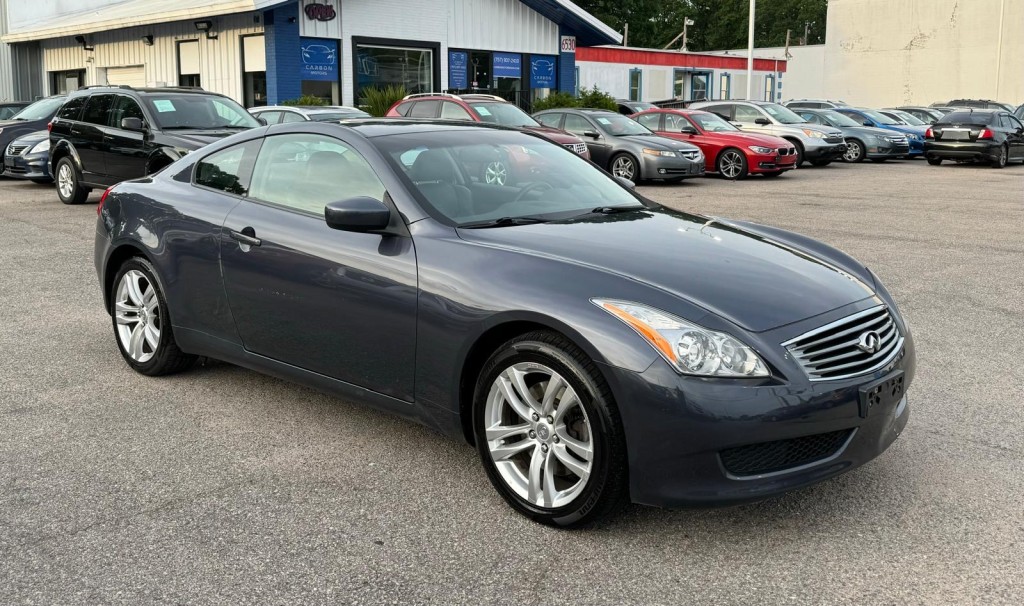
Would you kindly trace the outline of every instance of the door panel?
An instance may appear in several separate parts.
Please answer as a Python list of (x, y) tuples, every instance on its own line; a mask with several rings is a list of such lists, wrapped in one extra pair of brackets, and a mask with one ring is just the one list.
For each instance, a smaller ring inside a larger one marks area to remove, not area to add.
[(109, 122), (111, 110), (115, 99), (115, 95), (105, 94), (100, 94), (89, 97), (80, 120), (72, 124), (71, 131), (71, 139), (82, 163), (84, 179), (88, 182), (103, 183), (107, 182), (106, 156), (109, 146), (104, 130)]
[(106, 156), (106, 172), (116, 182), (142, 177), (146, 175), (146, 167), (148, 162), (147, 135), (141, 132), (125, 130), (120, 128), (121, 119), (133, 117), (146, 121), (141, 108), (135, 100), (128, 96), (118, 95), (112, 113), (109, 127), (103, 129), (108, 148)]

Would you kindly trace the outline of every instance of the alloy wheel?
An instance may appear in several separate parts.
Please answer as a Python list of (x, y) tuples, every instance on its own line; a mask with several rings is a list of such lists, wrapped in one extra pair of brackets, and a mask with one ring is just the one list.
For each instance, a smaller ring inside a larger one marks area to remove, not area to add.
[(853, 140), (848, 140), (846, 150), (843, 155), (843, 159), (847, 162), (856, 162), (860, 160), (863, 153), (863, 149), (857, 141)]
[(60, 165), (58, 172), (57, 182), (60, 195), (64, 199), (71, 199), (74, 189), (74, 178), (69, 164), (65, 163)]
[(594, 443), (590, 420), (574, 388), (554, 370), (540, 363), (525, 362), (508, 366), (493, 382), (486, 400), (484, 412), (484, 426), (488, 451), (499, 475), (508, 488), (535, 507), (558, 508), (569, 504), (585, 490), (593, 468)]
[(155, 285), (139, 270), (132, 270), (125, 273), (118, 284), (114, 301), (116, 326), (119, 339), (123, 349), (132, 360), (138, 363), (146, 363), (155, 355), (160, 343), (162, 323), (159, 302)]
[(736, 151), (727, 151), (721, 155), (719, 163), (719, 172), (728, 179), (735, 179), (741, 174), (743, 167), (743, 159), (740, 153)]
[(486, 183), (492, 185), (506, 185), (508, 178), (508, 170), (504, 163), (500, 161), (493, 161), (486, 166), (484, 177)]
[(621, 156), (613, 162), (612, 172), (614, 176), (634, 180), (636, 170), (632, 159), (626, 156)]

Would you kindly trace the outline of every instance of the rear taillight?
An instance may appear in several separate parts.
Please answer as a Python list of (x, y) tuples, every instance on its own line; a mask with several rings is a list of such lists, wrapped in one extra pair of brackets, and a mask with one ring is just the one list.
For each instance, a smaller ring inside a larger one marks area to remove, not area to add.
[(106, 199), (111, 192), (115, 186), (111, 186), (105, 190), (100, 199), (97, 205), (97, 215), (100, 215)]
[(935, 138), (934, 137), (933, 132), (931, 128), (930, 127), (926, 130), (925, 137), (929, 139)]
[(981, 131), (982, 132), (978, 135), (978, 139), (991, 139), (994, 137), (993, 133), (990, 129), (986, 128)]

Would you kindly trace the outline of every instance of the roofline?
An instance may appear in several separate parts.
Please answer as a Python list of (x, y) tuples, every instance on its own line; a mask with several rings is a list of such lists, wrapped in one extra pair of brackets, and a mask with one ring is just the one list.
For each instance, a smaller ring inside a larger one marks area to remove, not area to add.
[(623, 36), (606, 24), (598, 19), (593, 15), (578, 6), (570, 0), (554, 0), (559, 4), (572, 13), (587, 23), (599, 32), (612, 40), (613, 44), (621, 44), (623, 40)]
[[(23, 42), (124, 29), (126, 28), (229, 14), (264, 10), (289, 0), (229, 0), (221, 3), (211, 4), (201, 8), (173, 9), (151, 13), (128, 19), (121, 17), (92, 22), (81, 25), (66, 25), (49, 28), (24, 29), (12, 31), (1, 37), (0, 42), (10, 43)], [(102, 7), (65, 15), (70, 16), (74, 14), (85, 15), (102, 11)]]

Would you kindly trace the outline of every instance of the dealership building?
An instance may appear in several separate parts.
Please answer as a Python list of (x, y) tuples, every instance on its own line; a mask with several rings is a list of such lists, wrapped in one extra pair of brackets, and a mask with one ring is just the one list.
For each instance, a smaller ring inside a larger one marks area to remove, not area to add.
[(410, 93), (441, 91), (494, 93), (525, 103), (556, 90), (575, 91), (577, 82), (576, 47), (620, 43), (620, 35), (569, 0), (159, 0), (0, 0), (0, 98), (26, 99), (66, 92), (88, 85), (195, 86), (230, 96), (247, 106), (273, 104), (305, 94), (315, 95), (335, 104), (357, 105), (365, 88), (401, 85)]

